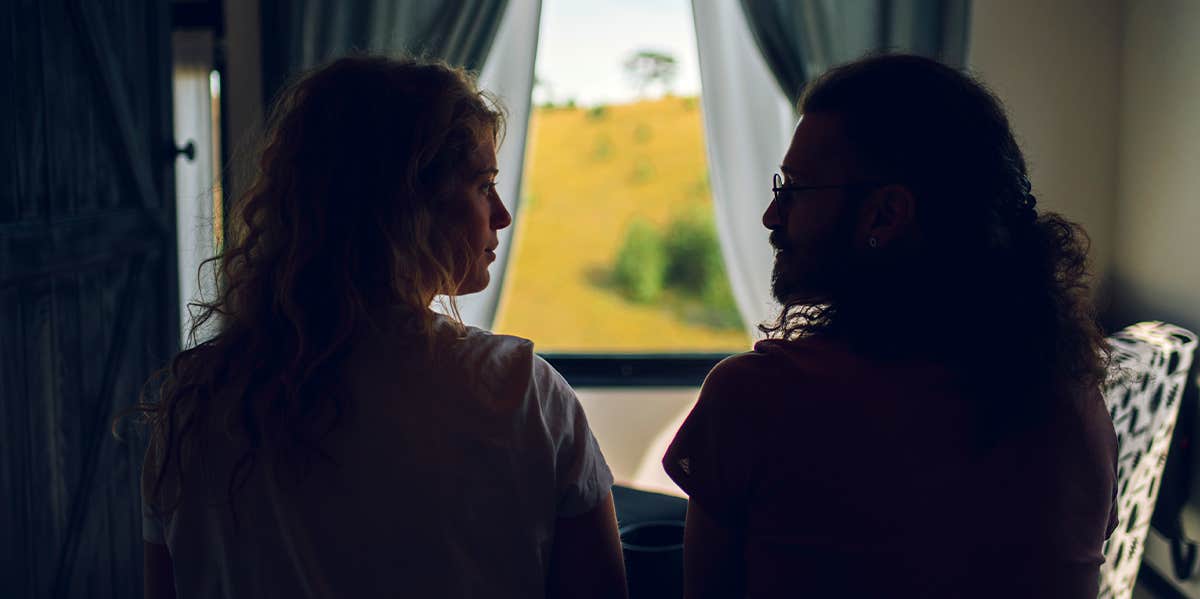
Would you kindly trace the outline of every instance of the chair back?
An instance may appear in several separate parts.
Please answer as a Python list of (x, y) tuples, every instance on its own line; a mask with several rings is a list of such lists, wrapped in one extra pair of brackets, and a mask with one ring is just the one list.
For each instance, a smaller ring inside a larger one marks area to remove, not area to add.
[(1132, 325), (1109, 337), (1112, 353), (1112, 367), (1104, 388), (1104, 397), (1116, 430), (1118, 446), (1118, 526), (1104, 546), (1105, 563), (1101, 567), (1100, 597), (1116, 599), (1131, 598), (1143, 554), (1144, 547), (1177, 417), (1180, 400), (1187, 384), (1187, 376), (1197, 344), (1197, 336), (1182, 328), (1158, 322), (1145, 322)]

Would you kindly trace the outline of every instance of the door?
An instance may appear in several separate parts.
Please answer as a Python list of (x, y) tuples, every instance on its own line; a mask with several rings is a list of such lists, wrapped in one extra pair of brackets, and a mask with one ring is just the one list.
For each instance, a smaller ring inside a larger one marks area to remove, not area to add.
[(0, 413), (0, 597), (140, 597), (141, 551), (138, 481), (143, 447), (141, 438), (114, 439), (110, 429), (112, 415), (134, 403), (146, 378), (169, 358), (178, 344), (170, 105), (170, 18), (167, 0), (13, 0), (0, 4), (0, 30), (6, 42), (0, 52), (0, 111)]

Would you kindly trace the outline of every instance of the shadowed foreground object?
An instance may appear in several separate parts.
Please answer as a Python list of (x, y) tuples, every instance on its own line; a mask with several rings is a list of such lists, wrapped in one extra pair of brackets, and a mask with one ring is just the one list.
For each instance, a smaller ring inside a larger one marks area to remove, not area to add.
[(679, 497), (618, 486), (612, 488), (622, 542), (630, 599), (662, 599), (683, 597), (683, 534), (688, 500)]
[(1197, 343), (1196, 335), (1179, 327), (1157, 322), (1146, 322), (1133, 325), (1109, 337), (1113, 349), (1111, 375), (1105, 386), (1104, 395), (1118, 435), (1118, 515), (1120, 523), (1105, 546), (1105, 562), (1101, 568), (1100, 598), (1126, 599), (1131, 597), (1142, 559), (1144, 547), (1183, 393)]

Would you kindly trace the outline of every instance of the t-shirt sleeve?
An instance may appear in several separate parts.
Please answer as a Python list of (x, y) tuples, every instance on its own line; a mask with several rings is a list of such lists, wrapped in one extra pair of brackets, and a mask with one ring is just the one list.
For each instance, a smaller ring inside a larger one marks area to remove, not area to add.
[(586, 417), (574, 391), (560, 374), (541, 357), (534, 355), (534, 374), (544, 418), (554, 449), (557, 502), (557, 516), (561, 518), (576, 516), (590, 511), (612, 490), (613, 476), (589, 427)]
[(1104, 539), (1108, 540), (1116, 529), (1119, 523), (1118, 506), (1118, 499), (1119, 499), (1116, 486), (1114, 487), (1110, 504), (1109, 518), (1106, 527)]
[[(1119, 453), (1115, 433), (1111, 427), (1106, 430), (1109, 441), (1106, 445), (1110, 466), (1112, 488), (1109, 515), (1104, 538), (1108, 540), (1119, 525), (1119, 472), (1118, 459)], [(1105, 417), (1107, 416), (1108, 412), (1104, 411)], [(1101, 398), (1100, 405), (1104, 405)]]
[(753, 455), (753, 437), (755, 432), (749, 422), (746, 407), (739, 402), (745, 395), (743, 386), (746, 382), (738, 362), (739, 356), (722, 362), (710, 372), (701, 389), (698, 401), (676, 434), (663, 458), (663, 467), (672, 480), (689, 495), (689, 500), (697, 503), (715, 518), (731, 525), (742, 524), (749, 495)]

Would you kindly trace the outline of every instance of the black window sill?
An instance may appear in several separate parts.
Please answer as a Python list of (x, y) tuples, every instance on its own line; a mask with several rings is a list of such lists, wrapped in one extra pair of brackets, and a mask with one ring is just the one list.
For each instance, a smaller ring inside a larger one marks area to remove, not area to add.
[(575, 388), (599, 387), (699, 387), (707, 374), (716, 364), (729, 355), (723, 354), (547, 354), (542, 356)]

